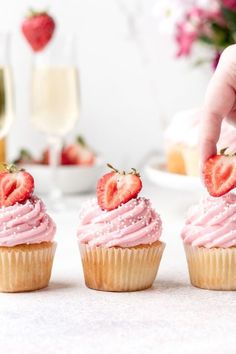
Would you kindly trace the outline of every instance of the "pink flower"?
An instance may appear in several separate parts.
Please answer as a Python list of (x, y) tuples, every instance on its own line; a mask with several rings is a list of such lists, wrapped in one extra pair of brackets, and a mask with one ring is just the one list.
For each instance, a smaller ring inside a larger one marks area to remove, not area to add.
[(197, 7), (193, 7), (187, 14), (187, 19), (193, 23), (194, 25), (200, 29), (206, 22), (209, 22), (209, 20), (213, 20), (217, 21), (217, 22), (222, 20), (222, 15), (219, 7), (218, 7), (215, 6), (210, 9), (205, 9)]
[(190, 11), (187, 12), (184, 21), (180, 22), (177, 26), (177, 33), (175, 38), (177, 42), (178, 46), (178, 48), (177, 57), (186, 56), (190, 55), (192, 47), (195, 41), (197, 40), (198, 36), (199, 30), (203, 23), (205, 18), (205, 10), (202, 9), (197, 7), (193, 7)]
[(195, 30), (186, 22), (183, 22), (177, 25), (177, 27), (176, 42), (177, 40), (178, 48), (177, 57), (186, 56), (190, 55), (193, 44), (197, 38), (197, 34)]
[(223, 24), (224, 22), (221, 15), (220, 8), (216, 6), (213, 7), (209, 10), (195, 6), (194, 5), (185, 15), (184, 20), (177, 25), (177, 32), (175, 38), (177, 42), (178, 46), (178, 50), (177, 55), (178, 57), (190, 55), (193, 45), (201, 36), (205, 36), (211, 38), (212, 36), (212, 30), (211, 25), (212, 21), (216, 22), (219, 24)]
[(189, 21), (191, 21), (197, 26), (201, 24), (203, 19), (205, 19), (207, 14), (206, 10), (197, 7), (193, 7), (187, 14), (187, 17)]
[(236, 0), (222, 0), (223, 6), (224, 6), (232, 10), (236, 10)]

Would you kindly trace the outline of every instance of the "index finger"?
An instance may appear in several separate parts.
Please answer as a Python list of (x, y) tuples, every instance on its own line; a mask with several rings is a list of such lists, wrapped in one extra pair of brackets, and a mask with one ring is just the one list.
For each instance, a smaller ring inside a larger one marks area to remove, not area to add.
[(206, 110), (203, 110), (203, 115), (200, 132), (200, 153), (201, 163), (203, 164), (207, 159), (216, 154), (217, 150), (216, 149), (216, 145), (220, 135), (221, 125), (223, 117), (220, 115), (214, 112)]
[(201, 162), (203, 163), (210, 157), (216, 153), (216, 145), (218, 141), (220, 135), (221, 125), (223, 118), (229, 114), (233, 107), (235, 103), (235, 93), (234, 89), (232, 85), (232, 74), (229, 69), (232, 68), (229, 64), (229, 60), (236, 60), (228, 56), (223, 55), (221, 59), (217, 69), (212, 78), (208, 87), (205, 99), (205, 103), (201, 119), (200, 140), (200, 150)]

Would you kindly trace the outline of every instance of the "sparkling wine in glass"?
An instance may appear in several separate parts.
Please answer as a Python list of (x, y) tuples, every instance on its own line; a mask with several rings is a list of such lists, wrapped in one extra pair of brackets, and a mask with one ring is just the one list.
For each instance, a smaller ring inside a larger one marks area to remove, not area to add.
[(33, 104), (32, 109), (32, 117), (35, 127), (40, 131), (52, 137), (62, 137), (73, 128), (78, 118), (78, 88), (77, 77), (78, 75), (76, 67), (70, 66), (61, 67), (38, 67), (34, 68), (33, 76), (32, 99)]
[(31, 119), (35, 128), (46, 135), (50, 148), (51, 184), (51, 189), (50, 198), (55, 207), (59, 206), (59, 200), (61, 196), (61, 191), (58, 187), (58, 166), (60, 162), (60, 156), (63, 138), (68, 133), (74, 128), (79, 116), (79, 90), (78, 73), (76, 63), (76, 46), (75, 37), (70, 35), (56, 35), (53, 40), (49, 45), (42, 53), (35, 55), (32, 76), (32, 84)]

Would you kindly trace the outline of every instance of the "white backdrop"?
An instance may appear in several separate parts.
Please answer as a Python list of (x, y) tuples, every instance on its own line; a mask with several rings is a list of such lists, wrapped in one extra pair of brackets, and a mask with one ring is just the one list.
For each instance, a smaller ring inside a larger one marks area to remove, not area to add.
[(61, 30), (72, 31), (76, 32), (78, 36), (78, 63), (80, 74), (82, 105), (80, 118), (76, 131), (84, 134), (95, 149), (103, 154), (107, 160), (116, 165), (129, 166), (136, 166), (149, 151), (160, 147), (163, 125), (171, 116), (176, 111), (201, 104), (205, 88), (210, 75), (210, 70), (193, 68), (184, 61), (176, 61), (174, 57), (175, 49), (171, 38), (158, 34), (157, 19), (151, 17), (154, 0), (62, 0), (52, 1), (1, 0), (0, 23), (0, 28), (8, 28), (13, 32), (12, 51), (16, 100), (16, 118), (9, 137), (9, 150), (12, 157), (21, 146), (31, 147), (36, 153), (45, 143), (45, 139), (29, 125), (29, 88), (31, 53), (28, 46), (22, 37), (19, 29), (21, 21), (29, 6), (40, 9), (46, 5), (57, 20), (58, 26)]

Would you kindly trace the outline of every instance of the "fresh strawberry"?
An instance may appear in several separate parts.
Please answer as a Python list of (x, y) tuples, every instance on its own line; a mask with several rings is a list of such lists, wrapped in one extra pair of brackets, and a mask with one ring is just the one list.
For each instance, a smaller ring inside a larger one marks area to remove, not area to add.
[(11, 206), (17, 203), (22, 203), (32, 195), (34, 188), (34, 180), (32, 176), (27, 172), (23, 170), (19, 170), (13, 165), (8, 166), (6, 171), (0, 173), (0, 207), (6, 207)]
[(49, 163), (49, 158), (50, 160), (49, 153), (49, 149), (45, 149), (47, 150), (43, 151), (41, 161), (40, 159), (40, 163), (44, 165), (48, 165)]
[[(64, 147), (61, 152), (60, 165), (71, 165), (73, 164), (68, 157), (66, 152)], [(49, 149), (47, 149), (43, 152), (42, 159), (41, 158), (40, 163), (45, 165), (49, 165), (50, 161), (50, 154)]]
[(32, 155), (29, 151), (25, 149), (21, 149), (19, 155), (17, 159), (15, 159), (13, 163), (16, 164), (37, 164), (38, 162), (34, 159)]
[(32, 48), (36, 52), (41, 51), (48, 43), (51, 39), (54, 32), (55, 27), (55, 23), (53, 18), (45, 12), (37, 12), (31, 11), (29, 17), (26, 18), (22, 24), (22, 31), (26, 39)]
[(97, 187), (97, 198), (99, 206), (104, 210), (111, 210), (115, 209), (122, 204), (127, 202), (131, 199), (136, 197), (140, 191), (142, 187), (142, 182), (139, 175), (135, 169), (131, 169), (133, 171), (127, 174), (124, 172), (121, 173), (108, 164), (108, 167), (112, 168), (113, 172), (108, 173), (103, 176), (98, 182)]
[(215, 155), (206, 161), (204, 168), (204, 182), (207, 189), (210, 195), (215, 197), (219, 197), (225, 194), (231, 190), (236, 187), (236, 156), (219, 155)]
[(95, 155), (93, 151), (89, 148), (82, 137), (78, 137), (76, 141), (76, 143), (68, 145), (65, 149), (65, 154), (70, 162), (75, 165), (84, 165), (89, 166), (93, 164), (95, 160)]
[(74, 165), (84, 165), (89, 166), (93, 164), (95, 159), (94, 153), (89, 150), (86, 148), (82, 147), (77, 144), (69, 144), (65, 149), (65, 153), (69, 161)]

